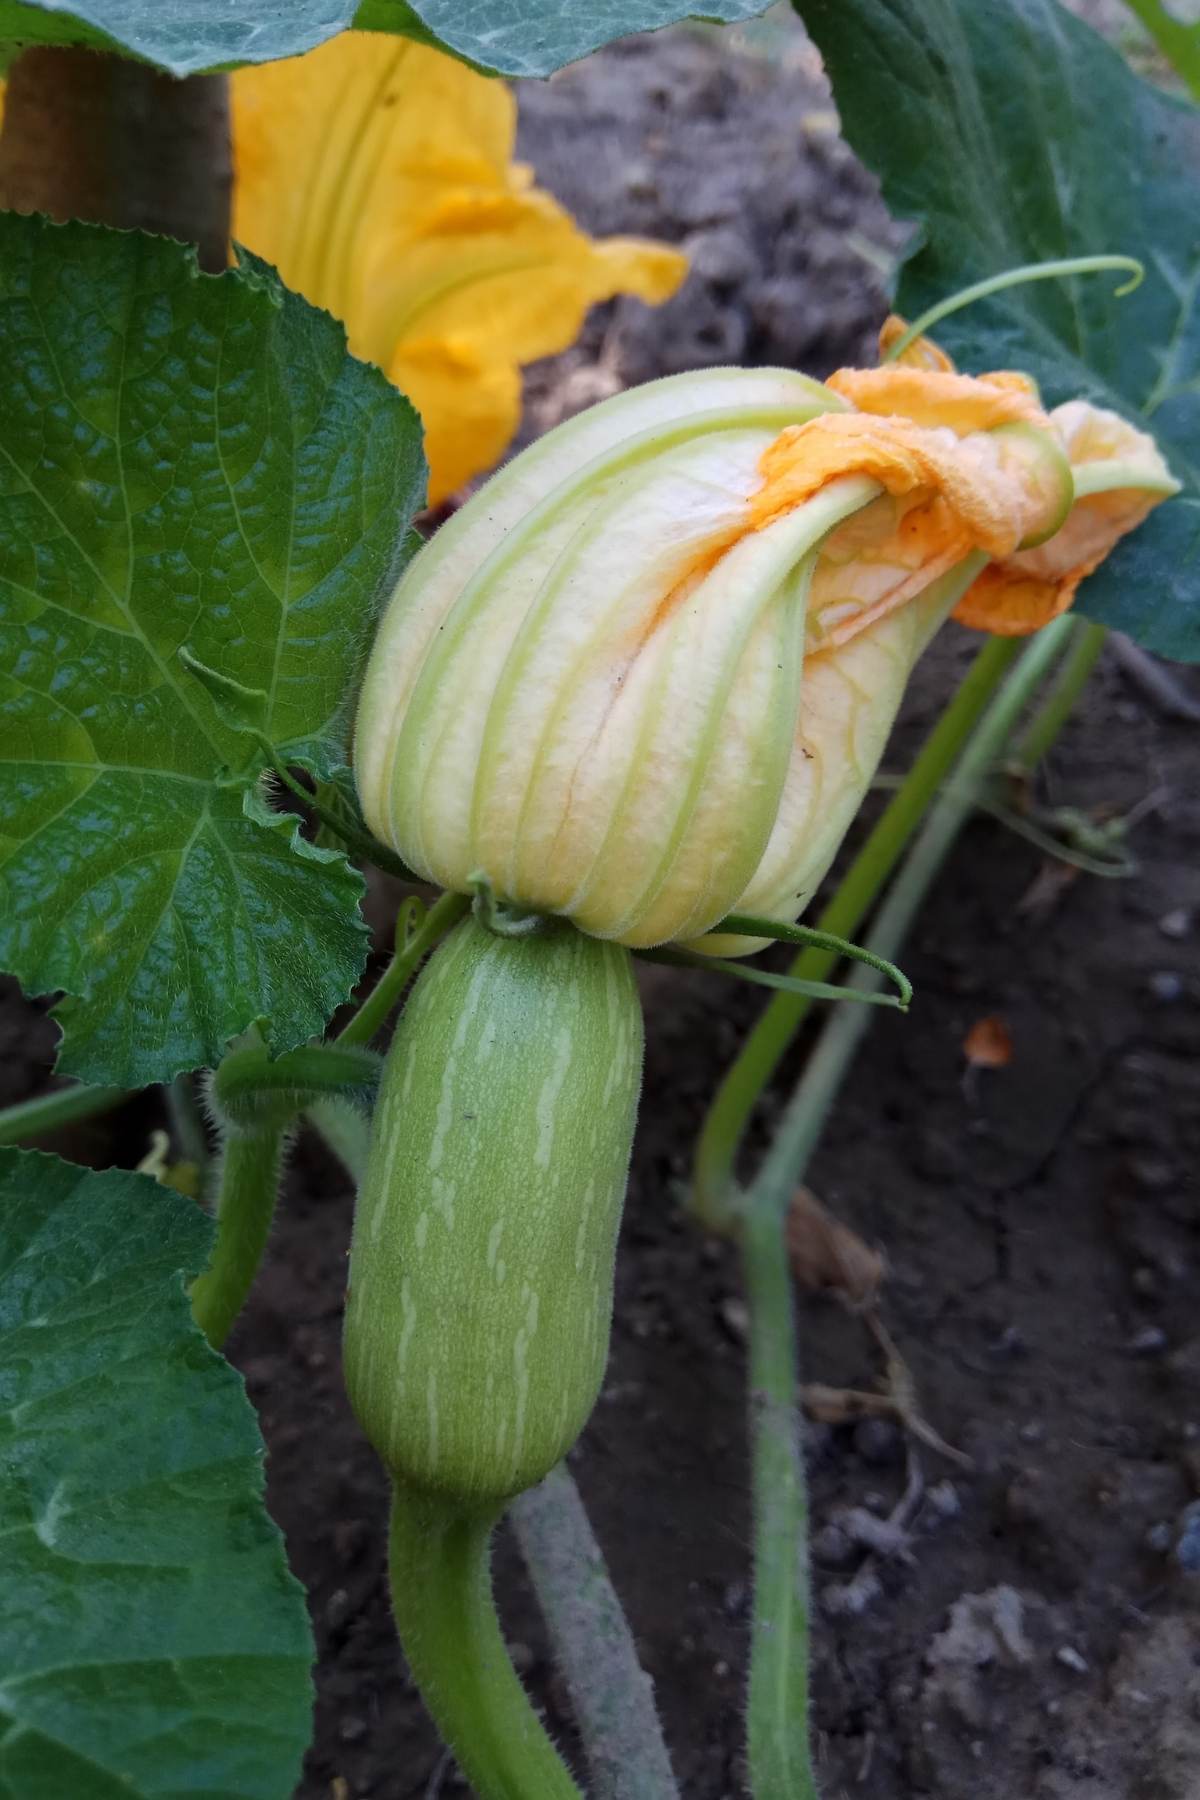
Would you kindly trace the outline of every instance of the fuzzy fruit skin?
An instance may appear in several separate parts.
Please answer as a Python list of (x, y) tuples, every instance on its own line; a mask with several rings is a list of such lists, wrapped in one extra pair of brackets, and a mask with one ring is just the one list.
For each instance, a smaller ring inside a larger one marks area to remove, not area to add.
[(366, 1174), (356, 1209), (344, 1343), (346, 1389), (362, 1427), (398, 1484), (479, 1513), (539, 1481), (573, 1444), (595, 1403), (607, 1358), (615, 1251), (641, 1080), (643, 1022), (628, 952), (553, 921), (530, 938), (499, 937), (468, 917), (442, 945), (417, 981), (384, 1066)]

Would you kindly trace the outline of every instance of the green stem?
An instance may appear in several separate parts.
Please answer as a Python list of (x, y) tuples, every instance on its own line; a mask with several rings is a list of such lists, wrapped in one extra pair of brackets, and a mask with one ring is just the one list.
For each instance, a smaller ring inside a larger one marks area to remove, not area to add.
[(226, 1135), (222, 1153), (216, 1237), (210, 1266), (191, 1284), (192, 1315), (214, 1349), (221, 1349), (253, 1285), (270, 1230), (282, 1168), (284, 1140), (282, 1128)]
[(1200, 24), (1188, 24), (1173, 17), (1162, 0), (1126, 0), (1127, 5), (1138, 18), (1160, 50), (1187, 84), (1194, 96), (1200, 99)]
[(362, 1105), (369, 1108), (379, 1079), (380, 1059), (366, 1049), (337, 1042), (302, 1045), (273, 1060), (260, 1039), (228, 1052), (213, 1074), (211, 1094), (216, 1113), (238, 1129), (251, 1131), (282, 1126), (312, 1102), (328, 1094), (337, 1097), (357, 1096)]
[(339, 1046), (367, 1044), (382, 1027), (419, 963), (469, 910), (471, 901), (468, 897), (453, 893), (444, 893), (432, 907), (417, 930), (407, 942), (398, 944), (391, 960), (373, 989), (335, 1040)]
[(655, 1704), (651, 1678), (641, 1669), (630, 1628), (615, 1592), (574, 1480), (564, 1465), (559, 1465), (539, 1485), (514, 1499), (508, 1516), (529, 1571), (571, 1699), (587, 1753), (593, 1800), (678, 1800), (678, 1792)]
[[(818, 921), (818, 929), (840, 937), (851, 937), (866, 916), (991, 696), (1017, 653), (1017, 639), (989, 638), (941, 716), (901, 786), (874, 827)], [(767, 1005), (713, 1098), (699, 1137), (694, 1170), (693, 1204), (699, 1217), (712, 1230), (728, 1229), (731, 1219), (730, 1202), (737, 1151), (755, 1106), (808, 1013), (812, 1000), (782, 993)], [(792, 964), (788, 972), (797, 979), (825, 982), (840, 960), (836, 951), (808, 948)]]
[(31, 1137), (39, 1136), (113, 1108), (130, 1096), (130, 1090), (117, 1087), (78, 1084), (61, 1088), (0, 1110), (0, 1146), (16, 1144)]
[(750, 1315), (750, 1403), (753, 1497), (754, 1591), (747, 1729), (752, 1792), (757, 1800), (816, 1800), (817, 1790), (810, 1752), (808, 1710), (809, 1589), (807, 1558), (807, 1493), (796, 1404), (797, 1360), (791, 1279), (785, 1250), (783, 1217), (772, 1209), (758, 1208), (747, 1215), (740, 1239)]
[(457, 1515), (446, 1500), (393, 1487), (390, 1533), (390, 1584), (397, 1627), (410, 1668), (437, 1727), (480, 1800), (581, 1800), (580, 1792), (542, 1726), (512, 1666), (499, 1627), (491, 1591), (490, 1542), (495, 1517)]
[[(841, 1084), (873, 1014), (868, 1008), (839, 1008), (827, 1021), (756, 1177), (741, 1201), (741, 1240), (750, 1309), (751, 1376), (755, 1395), (753, 1468), (756, 1572), (751, 1656), (749, 1738), (751, 1789), (758, 1800), (816, 1796), (809, 1759), (806, 1703), (808, 1618), (802, 1469), (798, 1465), (799, 1422), (795, 1408), (797, 1357), (784, 1235), (787, 1211)], [(979, 724), (957, 765), (953, 788), (938, 799), (877, 917), (867, 945), (880, 958), (894, 957), (972, 806), (974, 791), (1003, 750), (1025, 705), (1060, 653), (1070, 625), (1065, 617), (1039, 632)], [(861, 966), (851, 979), (865, 986), (879, 980), (875, 971)]]
[(1070, 645), (1048, 693), (1019, 741), (1014, 758), (1026, 771), (1031, 771), (1041, 763), (1056, 741), (1078, 702), (1107, 641), (1108, 631), (1104, 625), (1078, 617), (1073, 620)]

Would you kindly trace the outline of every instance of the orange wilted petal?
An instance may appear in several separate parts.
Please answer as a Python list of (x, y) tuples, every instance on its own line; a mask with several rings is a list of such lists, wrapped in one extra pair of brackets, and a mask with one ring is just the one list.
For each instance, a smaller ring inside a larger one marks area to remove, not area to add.
[[(827, 579), (812, 596), (810, 636), (813, 650), (837, 646), (892, 611), (977, 549), (999, 559), (1013, 555), (1019, 545), (1053, 530), (1069, 500), (1069, 471), (1047, 419), (1035, 411), (1043, 430), (1027, 419), (1003, 421), (999, 429), (965, 432), (919, 424), (907, 417), (833, 411), (781, 432), (761, 457), (762, 487), (749, 499), (750, 528), (758, 530), (803, 502), (831, 481), (849, 474), (869, 474), (900, 504), (884, 516), (876, 512), (845, 528), (855, 538), (842, 549), (836, 536), (826, 548)], [(899, 372), (919, 384), (961, 379), (912, 370)]]
[(971, 1065), (978, 1068), (997, 1068), (1006, 1066), (1012, 1061), (1013, 1049), (1011, 1037), (1005, 1021), (998, 1015), (988, 1015), (975, 1022), (965, 1036), (963, 1043), (963, 1054)]
[(1022, 420), (1032, 423), (1045, 422), (1036, 386), (1028, 376), (1014, 372), (998, 372), (980, 377), (961, 375), (949, 369), (914, 366), (901, 362), (872, 369), (840, 369), (827, 378), (827, 385), (863, 414), (900, 416), (920, 426), (946, 428), (960, 435)]
[(1064, 524), (1046, 543), (996, 562), (979, 575), (953, 614), (964, 625), (1007, 637), (1031, 634), (1069, 607), (1082, 580), (1099, 566), (1119, 539), (1139, 525), (1156, 504), (1179, 488), (1152, 439), (1109, 411), (1076, 400), (1054, 410), (1050, 417), (1060, 432), (1073, 468), (1077, 497)]

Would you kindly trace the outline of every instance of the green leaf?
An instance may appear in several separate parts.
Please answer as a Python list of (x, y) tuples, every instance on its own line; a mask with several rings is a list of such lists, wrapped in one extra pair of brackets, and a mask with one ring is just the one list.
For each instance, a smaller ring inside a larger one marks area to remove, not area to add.
[[(481, 0), (467, 8), (452, 0), (360, 0), (287, 0), (287, 5), (256, 6), (249, 0), (231, 7), (228, 0), (73, 0), (0, 0), (0, 43), (77, 45), (120, 50), (181, 76), (208, 69), (264, 62), (301, 53), (351, 26), (393, 32), (440, 45), (484, 69), (510, 75), (546, 75), (619, 36), (672, 24), (693, 14), (687, 0), (556, 0)], [(771, 0), (700, 0), (698, 16), (724, 23), (753, 17), (765, 10)]]
[(0, 1499), (0, 1792), (9, 1800), (282, 1800), (293, 1791), (310, 1726), (312, 1650), (302, 1593), (286, 1569), (280, 1537), (262, 1505), (262, 1442), (239, 1375), (207, 1346), (193, 1323), (183, 1284), (206, 1263), (212, 1227), (196, 1205), (141, 1174), (83, 1171), (49, 1155), (0, 1151), (0, 1383), (4, 1407)]
[[(348, 709), (380, 596), (389, 590), (424, 478), (415, 413), (378, 372), (347, 356), (340, 326), (290, 293), (254, 258), (222, 277), (199, 276), (193, 254), (163, 240), (0, 215), (0, 361), (8, 382), (0, 415), (0, 962), (33, 993), (62, 989), (63, 1069), (88, 1081), (135, 1086), (218, 1061), (229, 1038), (264, 1018), (273, 1048), (286, 1049), (317, 1033), (357, 979), (365, 954), (360, 878), (339, 855), (302, 841), (294, 814), (271, 814), (247, 770), (248, 740), (231, 719), (229, 693), (265, 693), (264, 727), (283, 758), (327, 778), (343, 763)], [(218, 699), (183, 663), (182, 650), (227, 684)]]
[(1042, 282), (1006, 292), (946, 319), (934, 334), (965, 368), (1018, 367), (1036, 376), (1050, 405), (1078, 395), (1111, 407), (1153, 432), (1186, 489), (1123, 542), (1081, 591), (1079, 609), (1170, 657), (1200, 661), (1200, 110), (1143, 83), (1099, 36), (1052, 0), (802, 0), (803, 17), (829, 68), (845, 132), (861, 158), (880, 175), (892, 211), (923, 226), (916, 251), (900, 272), (898, 305), (909, 316), (979, 278), (1031, 261), (1106, 252), (1130, 254), (1144, 262), (1148, 277), (1131, 296), (1113, 299), (1120, 275)]
[[(509, 76), (543, 77), (616, 39), (632, 33), (655, 30), (695, 16), (726, 25), (764, 13), (771, 0), (673, 0), (555, 0), (479, 0), (467, 7), (458, 0), (414, 0), (413, 10), (430, 38), (476, 66)], [(411, 32), (404, 19), (411, 9), (392, 0), (362, 0), (353, 22), (361, 28)]]
[(0, 40), (29, 45), (72, 45), (121, 51), (181, 76), (213, 68), (268, 61), (308, 50), (349, 25), (355, 0), (287, 0), (287, 4), (264, 7), (251, 0), (231, 7), (225, 0), (73, 0), (0, 0)]

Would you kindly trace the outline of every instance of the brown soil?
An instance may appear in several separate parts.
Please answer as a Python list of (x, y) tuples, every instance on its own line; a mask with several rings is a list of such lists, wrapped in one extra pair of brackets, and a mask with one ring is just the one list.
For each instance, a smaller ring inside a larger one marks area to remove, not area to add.
[[(1179, 1534), (1200, 1489), (1200, 1186), (1200, 827), (1195, 728), (1169, 719), (1108, 660), (1048, 771), (1054, 800), (1126, 811), (1155, 796), (1133, 837), (1142, 869), (1125, 883), (1080, 878), (1031, 911), (1040, 853), (985, 819), (965, 834), (903, 959), (918, 991), (912, 1015), (878, 1017), (810, 1173), (819, 1196), (889, 1257), (883, 1309), (934, 1428), (973, 1460), (967, 1471), (881, 1422), (809, 1429), (815, 1541), (815, 1699), (824, 1794), (946, 1800), (1197, 1800), (1200, 1777), (1200, 1546)], [(749, 1576), (744, 1350), (735, 1257), (693, 1229), (684, 1208), (691, 1145), (708, 1099), (760, 1000), (710, 977), (656, 973), (647, 993), (648, 1057), (607, 1386), (573, 1464), (658, 1695), (686, 1800), (717, 1800), (744, 1792), (741, 1748)], [(403, 1671), (390, 1624), (383, 1575), (384, 1479), (347, 1412), (337, 1369), (350, 1199), (346, 1178), (317, 1142), (303, 1141), (267, 1265), (232, 1345), (267, 1434), (270, 1503), (310, 1597), (320, 1654), (315, 1740), (298, 1800), (405, 1800), (462, 1790)], [(498, 1558), (505, 1621), (535, 1696), (566, 1747), (573, 1745), (566, 1702), (516, 1556), (504, 1541)], [(863, 1325), (832, 1302), (804, 1303), (803, 1358), (809, 1379), (869, 1389), (881, 1370)], [(0, 1022), (0, 1102), (22, 1097), (42, 1082), (52, 1036), (35, 1009), (10, 996)], [(963, 667), (971, 644), (951, 628), (919, 671), (889, 763), (902, 768)], [(881, 218), (868, 182), (818, 136), (822, 159), (811, 190), (822, 230), (848, 232), (861, 212)], [(137, 1160), (154, 1110), (145, 1101), (59, 1145), (84, 1161)], [(884, 1559), (856, 1549), (846, 1507), (885, 1515), (918, 1477), (925, 1485), (904, 1546)], [(976, 1020), (996, 1013), (1010, 1028), (1011, 1064), (964, 1081), (963, 1037)], [(719, 90), (707, 124), (776, 116), (761, 98), (749, 111), (701, 48), (675, 53)], [(623, 91), (641, 52), (587, 65), (600, 91)], [(763, 1113), (762, 1131), (802, 1065), (799, 1050)], [(878, 309), (878, 296), (858, 281), (854, 331)], [(828, 219), (829, 205), (850, 193), (849, 223)], [(826, 332), (811, 365), (844, 353)]]

